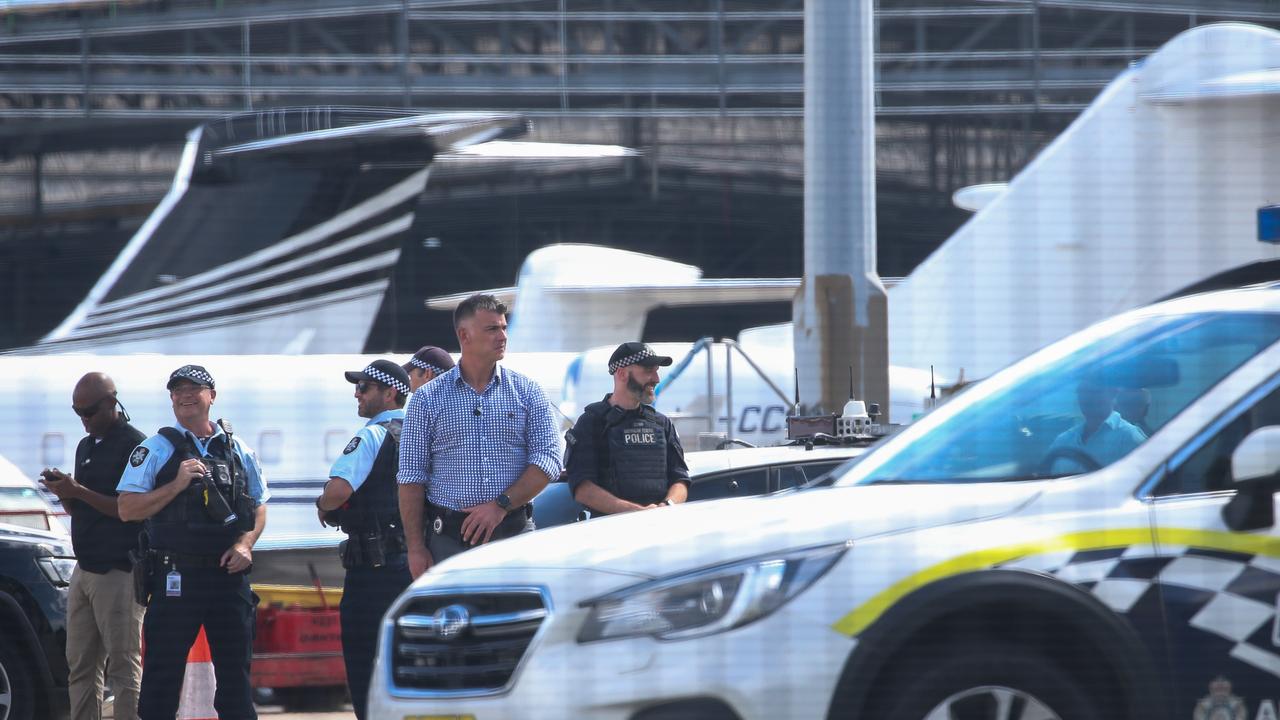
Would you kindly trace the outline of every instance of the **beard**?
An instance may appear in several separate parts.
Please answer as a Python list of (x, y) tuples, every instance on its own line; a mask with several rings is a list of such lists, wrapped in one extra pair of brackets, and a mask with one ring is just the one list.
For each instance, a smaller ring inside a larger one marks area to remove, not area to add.
[(655, 399), (655, 386), (642, 384), (630, 375), (627, 380), (627, 389), (644, 404), (652, 404)]

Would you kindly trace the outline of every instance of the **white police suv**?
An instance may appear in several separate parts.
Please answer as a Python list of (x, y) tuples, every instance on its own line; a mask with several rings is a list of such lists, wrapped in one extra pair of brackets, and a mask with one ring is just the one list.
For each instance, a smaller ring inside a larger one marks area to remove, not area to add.
[(419, 579), (395, 604), (384, 621), (369, 710), (377, 718), (857, 718), (877, 720), (1167, 718), (1274, 720), (1280, 699), (1280, 537), (1275, 516), (1280, 460), (1280, 285), (1194, 296), (1127, 313), (1063, 340), (976, 385), (833, 473), (825, 487), (631, 514), (564, 526), (485, 546), (453, 558)]

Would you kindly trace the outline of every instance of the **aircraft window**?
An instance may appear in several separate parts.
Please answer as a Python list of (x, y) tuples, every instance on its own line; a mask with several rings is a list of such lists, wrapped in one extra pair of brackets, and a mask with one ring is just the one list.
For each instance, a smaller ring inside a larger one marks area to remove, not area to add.
[(856, 482), (981, 482), (1059, 477), (1096, 470), (1120, 459), (1146, 440), (1148, 432), (1153, 433), (1243, 363), (1280, 338), (1280, 316), (1263, 313), (1206, 313), (1190, 315), (1143, 318), (1100, 338), (1069, 355), (1035, 369), (1000, 390), (945, 419), (930, 432), (905, 445), (891, 442), (862, 456), (849, 470)]
[(803, 486), (842, 464), (844, 460), (827, 460), (823, 461), (784, 466), (778, 468), (778, 477), (777, 490)]
[(342, 430), (328, 430), (325, 435), (325, 458), (327, 462), (332, 462), (340, 455), (342, 450), (350, 440), (350, 432)]
[(719, 474), (712, 476), (693, 479), (688, 500), (692, 501), (764, 494), (768, 488), (768, 473), (767, 468), (752, 469)]
[(1280, 390), (1276, 390), (1242, 413), (1219, 431), (1201, 447), (1166, 475), (1154, 492), (1155, 496), (1164, 496), (1221, 491), (1231, 489), (1230, 468), (1232, 454), (1240, 442), (1252, 431), (1265, 426), (1280, 425)]
[(43, 434), (42, 443), (42, 458), (43, 464), (47, 467), (51, 467), (63, 464), (65, 453), (65, 444), (63, 434), (58, 432), (51, 432)]
[(258, 441), (257, 450), (259, 460), (265, 464), (276, 464), (282, 461), (283, 441), (282, 432), (278, 430), (268, 430), (261, 433)]

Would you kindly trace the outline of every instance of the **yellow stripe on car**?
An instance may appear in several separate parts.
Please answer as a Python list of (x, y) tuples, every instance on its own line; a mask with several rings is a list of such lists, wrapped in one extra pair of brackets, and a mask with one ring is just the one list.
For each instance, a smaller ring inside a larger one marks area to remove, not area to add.
[(839, 619), (832, 626), (836, 631), (852, 637), (858, 635), (894, 604), (910, 593), (933, 582), (964, 573), (983, 570), (1024, 557), (1056, 552), (1098, 550), (1136, 545), (1167, 546), (1183, 546), (1280, 558), (1280, 537), (1180, 528), (1159, 529), (1153, 532), (1149, 527), (1124, 529), (1104, 529), (1074, 533), (1036, 541), (980, 550), (955, 557), (920, 571), (897, 582)]

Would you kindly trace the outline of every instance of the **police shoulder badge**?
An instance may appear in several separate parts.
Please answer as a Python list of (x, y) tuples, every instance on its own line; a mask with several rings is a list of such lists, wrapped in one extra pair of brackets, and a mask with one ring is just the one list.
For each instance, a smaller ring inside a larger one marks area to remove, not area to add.
[(149, 453), (149, 449), (140, 445), (131, 453), (129, 460), (130, 465), (135, 468), (141, 466), (146, 459)]
[(357, 437), (353, 437), (345, 447), (343, 451), (343, 455), (349, 454), (355, 451), (358, 447), (360, 443), (360, 437), (356, 436)]

